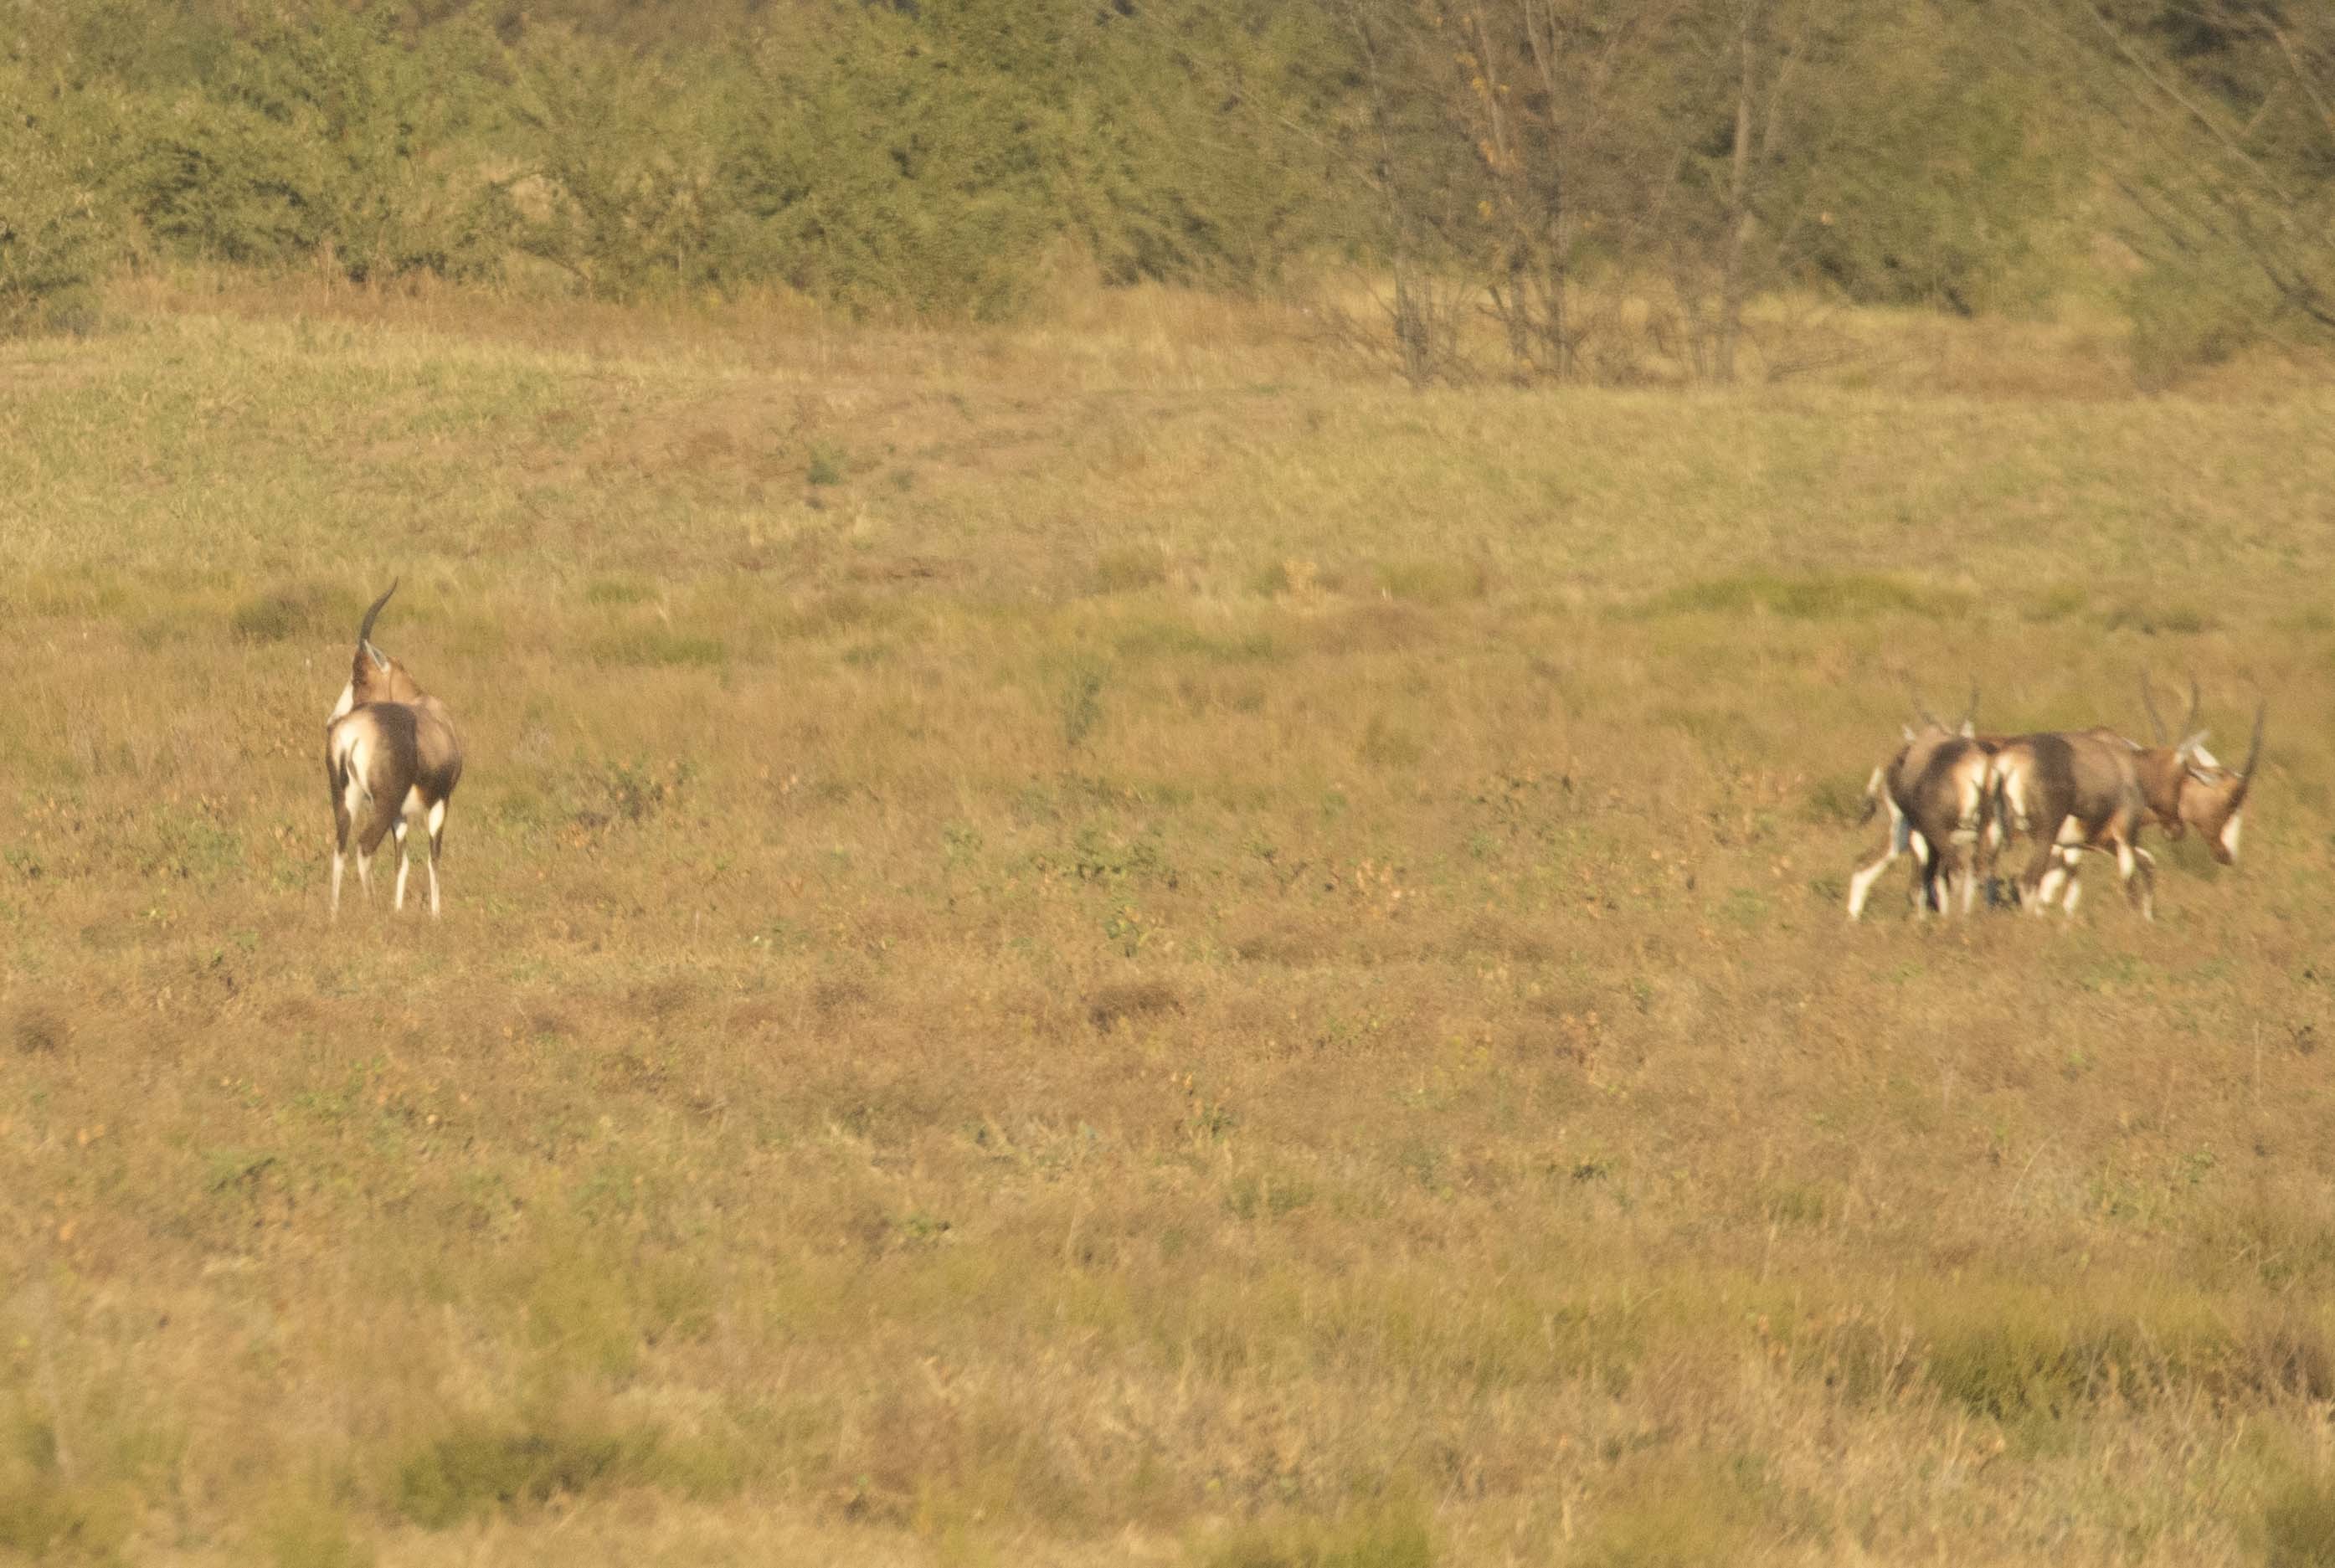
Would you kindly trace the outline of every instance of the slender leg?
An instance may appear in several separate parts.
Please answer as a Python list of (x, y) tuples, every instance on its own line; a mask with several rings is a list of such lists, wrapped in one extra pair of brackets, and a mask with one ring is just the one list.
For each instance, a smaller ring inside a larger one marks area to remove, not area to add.
[(407, 845), (408, 831), (402, 818), (393, 831), (399, 859), (392, 905), (393, 911), (402, 911), (406, 885), (410, 870), (410, 855)]
[(1852, 877), (1847, 904), (1848, 917), (1853, 921), (1860, 917), (1873, 885), (1898, 857), (1902, 846), (1899, 836), (1893, 831), (1891, 843), (1880, 858), (1855, 873)]
[(442, 855), (446, 800), (441, 799), (431, 806), (427, 817), (430, 843), (429, 871), (431, 910), (433, 919), (441, 914), (440, 890), (436, 866)]

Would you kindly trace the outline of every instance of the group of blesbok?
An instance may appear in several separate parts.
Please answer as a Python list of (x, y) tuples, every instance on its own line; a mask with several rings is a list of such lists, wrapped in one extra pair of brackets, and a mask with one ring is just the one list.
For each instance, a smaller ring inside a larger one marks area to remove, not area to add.
[[(1955, 723), (1941, 722), (1914, 699), (1920, 723), (1903, 727), (1903, 747), (1870, 776), (1863, 821), (1886, 808), (1892, 833), (1884, 854), (1852, 876), (1847, 903), (1850, 919), (1861, 916), (1875, 883), (1904, 854), (1914, 856), (1916, 907), (1943, 912), (1957, 897), (1967, 914), (2007, 844), (2023, 834), (2034, 847), (2010, 895), (2038, 915), (2057, 904), (2072, 916), (2080, 895), (2080, 870), (2087, 852), (2113, 856), (2128, 894), (2146, 917), (2154, 915), (2154, 857), (2137, 841), (2151, 822), (2174, 839), (2195, 828), (2224, 865), (2236, 859), (2248, 790), (2261, 755), (2265, 705), (2257, 707), (2249, 752), (2239, 769), (2225, 768), (2206, 750), (2195, 680), (2177, 740), (2164, 724), (2145, 673), (2141, 694), (2156, 741), (2145, 746), (2107, 728), (2013, 736), (1976, 733), (1975, 704)], [(359, 879), (370, 893), (369, 864), (383, 837), (393, 834), (400, 856), (393, 905), (401, 909), (411, 864), (406, 844), (412, 825), (421, 824), (429, 841), (430, 911), (441, 911), (438, 873), (447, 805), (462, 774), (463, 758), (448, 709), (370, 640), (375, 620), (397, 586), (394, 581), (363, 616), (348, 681), (326, 722), (326, 766), (337, 834), (331, 871), (331, 908), (337, 915), (344, 865), (354, 837)]]
[(2197, 682), (2191, 680), (2189, 711), (2176, 731), (2167, 732), (2145, 672), (2141, 694), (2156, 742), (2146, 746), (2107, 727), (2015, 736), (1976, 733), (1975, 704), (1954, 724), (1943, 723), (1914, 701), (1920, 723), (1903, 727), (1904, 745), (1868, 781), (1863, 821), (1885, 807), (1892, 829), (1884, 855), (1853, 875), (1848, 895), (1849, 918), (1860, 917), (1875, 880), (1904, 852), (1915, 858), (1915, 907), (1943, 912), (1957, 895), (1968, 914), (1981, 886), (1992, 888), (1996, 860), (2015, 837), (2029, 837), (2033, 853), (2009, 888), (2010, 898), (2039, 915), (2057, 904), (2072, 916), (2080, 895), (2079, 872), (2088, 851), (2113, 857), (2127, 893), (2145, 917), (2153, 917), (2155, 858), (2137, 840), (2152, 822), (2172, 839), (2195, 829), (2215, 859), (2226, 866), (2237, 857), (2246, 797), (2261, 755), (2266, 702), (2257, 706), (2249, 751), (2242, 767), (2226, 768), (2205, 748), (2206, 731), (2194, 729), (2200, 702)]

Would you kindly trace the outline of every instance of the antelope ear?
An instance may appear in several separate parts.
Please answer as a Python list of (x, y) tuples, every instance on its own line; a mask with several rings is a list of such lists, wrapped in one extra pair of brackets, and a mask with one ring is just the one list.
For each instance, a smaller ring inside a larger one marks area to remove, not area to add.
[(1969, 739), (1975, 738), (1974, 720), (1966, 718), (1961, 723), (1958, 732), (1962, 738)]
[(2176, 750), (2176, 754), (2185, 760), (2194, 756), (2203, 745), (2209, 734), (2208, 730), (2200, 730), (2192, 733), (2181, 741)]
[(1911, 726), (1901, 724), (1901, 733), (1904, 740), (1910, 744), (1916, 739), (1914, 731)]
[(370, 656), (377, 669), (385, 672), (390, 668), (390, 660), (368, 642), (363, 644), (363, 651)]

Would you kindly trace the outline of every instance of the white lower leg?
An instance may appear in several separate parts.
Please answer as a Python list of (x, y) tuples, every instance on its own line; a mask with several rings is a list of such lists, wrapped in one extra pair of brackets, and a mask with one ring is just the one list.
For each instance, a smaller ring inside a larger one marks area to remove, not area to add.
[(1879, 859), (1853, 875), (1847, 904), (1848, 917), (1853, 920), (1859, 918), (1874, 884), (1897, 857), (1897, 852), (1894, 847)]
[(2062, 885), (2067, 879), (2064, 868), (2056, 863), (2048, 868), (2039, 883), (2031, 910), (2034, 915), (2040, 916), (2058, 900)]
[(330, 883), (330, 914), (336, 918), (340, 903), (344, 856), (343, 850), (336, 847), (333, 855)]
[(354, 857), (362, 894), (368, 902), (370, 898), (370, 886), (369, 873), (371, 857), (360, 847)]

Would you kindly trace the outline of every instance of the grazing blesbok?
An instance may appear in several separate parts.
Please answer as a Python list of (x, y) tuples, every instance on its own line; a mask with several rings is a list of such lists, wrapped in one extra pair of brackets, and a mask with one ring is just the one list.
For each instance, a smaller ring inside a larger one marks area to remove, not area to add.
[(422, 821), (429, 839), (430, 909), (434, 918), (441, 911), (437, 864), (441, 856), (446, 805), (461, 776), (464, 760), (450, 714), (443, 702), (423, 692), (400, 662), (383, 653), (369, 639), (376, 617), (398, 585), (395, 581), (368, 609), (359, 629), (350, 680), (327, 721), (326, 762), (337, 831), (331, 874), (331, 912), (337, 917), (344, 864), (354, 829), (360, 887), (369, 895), (369, 862), (384, 836), (393, 834), (401, 856), (392, 907), (401, 910), (410, 866), (407, 841), (410, 818)]
[(2224, 765), (2204, 748), (2207, 731), (2193, 729), (2199, 709), (2198, 684), (2192, 676), (2189, 710), (2177, 732), (2184, 736), (2176, 744), (2154, 703), (2151, 683), (2144, 671), (2141, 694), (2157, 744), (2139, 750), (2136, 760), (2149, 813), (2171, 839), (2178, 839), (2193, 828), (2200, 834), (2216, 862), (2229, 866), (2236, 861), (2243, 828), (2243, 815), (2253, 774), (2260, 760), (2267, 702), (2259, 702), (2245, 763), (2234, 770)]
[(1903, 852), (1912, 851), (1915, 860), (1917, 908), (1944, 910), (1958, 882), (1964, 913), (1971, 909), (1976, 886), (1974, 852), (1983, 819), (1992, 737), (1979, 738), (1972, 730), (1978, 694), (1973, 690), (1970, 711), (1954, 725), (1946, 724), (1915, 702), (1922, 724), (1903, 728), (1903, 748), (1869, 779), (1863, 820), (1870, 820), (1878, 806), (1887, 808), (1892, 836), (1881, 857), (1852, 876), (1847, 903), (1850, 920), (1860, 918), (1873, 886)]
[(2128, 897), (2146, 918), (2154, 919), (2154, 858), (2136, 842), (2150, 811), (2143, 792), (2134, 747), (2122, 738), (2088, 731), (2035, 734), (2006, 740), (1994, 753), (1986, 785), (1991, 819), (1984, 840), (1991, 852), (2017, 833), (2030, 836), (2036, 849), (2017, 886), (2020, 902), (2039, 916), (2064, 895), (2064, 912), (2072, 918), (2080, 896), (2079, 871), (2087, 849), (2114, 855)]

